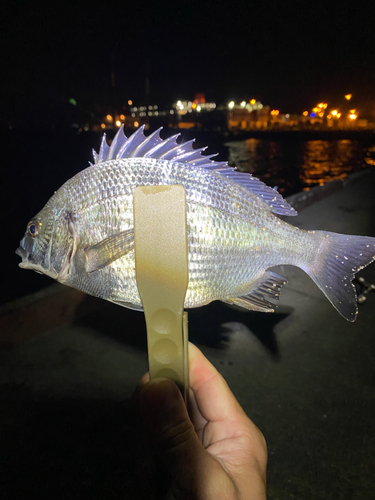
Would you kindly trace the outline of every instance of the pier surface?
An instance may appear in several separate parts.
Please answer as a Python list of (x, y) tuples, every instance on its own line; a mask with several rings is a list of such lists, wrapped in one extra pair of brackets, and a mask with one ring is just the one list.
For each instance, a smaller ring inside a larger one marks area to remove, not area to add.
[[(3, 499), (140, 498), (135, 457), (139, 457), (141, 437), (135, 429), (129, 400), (139, 379), (147, 370), (146, 336), (143, 315), (85, 295), (69, 288), (55, 284), (47, 289), (2, 307), (0, 317), (0, 490)], [(375, 464), (375, 292), (368, 293), (355, 323), (345, 322), (306, 274), (293, 266), (275, 269), (290, 282), (283, 288), (279, 306), (274, 314), (250, 313), (219, 303), (189, 311), (189, 339), (197, 344), (222, 374), (249, 416), (265, 434), (269, 450), (268, 499), (372, 499)], [(321, 229), (343, 233), (375, 236), (375, 174), (369, 171), (353, 178), (341, 188), (328, 190), (327, 196), (306, 206), (290, 222), (301, 228)], [(375, 283), (375, 263), (358, 274), (371, 283)]]

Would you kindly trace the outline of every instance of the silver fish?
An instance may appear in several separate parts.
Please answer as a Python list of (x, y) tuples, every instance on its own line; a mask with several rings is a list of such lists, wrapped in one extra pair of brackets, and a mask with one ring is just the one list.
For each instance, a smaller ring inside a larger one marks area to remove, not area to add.
[(281, 220), (277, 215), (296, 215), (296, 211), (275, 191), (250, 174), (237, 172), (224, 162), (216, 162), (201, 154), (204, 148), (195, 150), (191, 141), (178, 145), (174, 136), (162, 141), (159, 130), (146, 137), (142, 127), (127, 139), (121, 127), (109, 148), (104, 135), (98, 155), (94, 150), (94, 163), (66, 182), (50, 199), (42, 210), (28, 223), (26, 232), (16, 252), (22, 259), (20, 267), (43, 273), (62, 283), (128, 308), (143, 310), (136, 283), (135, 271), (133, 205), (133, 189), (139, 185), (183, 185), (186, 191), (189, 264), (189, 282), (184, 308), (198, 307), (216, 300), (238, 305), (250, 310), (273, 312), (273, 304), (268, 300), (277, 299), (285, 279), (267, 270), (274, 265), (293, 265), (301, 268), (310, 276), (340, 314), (350, 321), (354, 321), (357, 315), (356, 292), (352, 281), (356, 273), (375, 259), (375, 238), (370, 237), (342, 235), (330, 232), (301, 230)]

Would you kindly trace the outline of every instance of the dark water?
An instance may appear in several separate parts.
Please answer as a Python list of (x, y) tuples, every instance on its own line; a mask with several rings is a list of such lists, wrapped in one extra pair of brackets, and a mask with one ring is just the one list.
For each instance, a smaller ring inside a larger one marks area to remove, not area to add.
[(271, 186), (277, 186), (280, 193), (286, 196), (320, 185), (335, 179), (343, 179), (349, 174), (368, 167), (375, 164), (375, 145), (370, 143), (364, 144), (358, 141), (351, 140), (270, 141), (251, 138), (247, 140), (235, 142), (229, 142), (224, 145), (228, 148), (228, 159), (230, 164), (237, 167), (240, 171), (249, 172)]

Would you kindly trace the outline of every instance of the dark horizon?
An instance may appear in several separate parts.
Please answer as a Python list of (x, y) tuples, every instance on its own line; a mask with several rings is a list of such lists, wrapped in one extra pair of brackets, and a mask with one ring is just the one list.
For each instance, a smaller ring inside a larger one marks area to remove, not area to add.
[[(3, 20), (2, 40), (4, 77), (1, 82), (2, 110), (10, 118), (13, 114), (48, 112), (50, 104), (74, 98), (82, 109), (92, 111), (95, 105), (111, 107), (125, 103), (130, 99), (139, 104), (148, 102), (167, 105), (179, 99), (192, 99), (197, 92), (204, 92), (207, 99), (220, 103), (255, 98), (285, 113), (300, 113), (322, 101), (338, 107), (346, 93), (352, 93), (355, 106), (375, 116), (375, 73), (371, 7), (360, 9), (361, 2), (341, 5), (337, 2), (303, 4), (296, 2), (209, 1), (203, 2), (180, 2), (178, 8), (161, 8), (159, 3), (152, 2), (136, 5), (126, 2), (99, 5), (94, 8), (81, 5), (47, 5), (41, 9), (33, 4), (8, 4)], [(115, 97), (111, 85), (113, 69), (116, 78)], [(146, 77), (149, 81), (149, 95), (146, 89)]]

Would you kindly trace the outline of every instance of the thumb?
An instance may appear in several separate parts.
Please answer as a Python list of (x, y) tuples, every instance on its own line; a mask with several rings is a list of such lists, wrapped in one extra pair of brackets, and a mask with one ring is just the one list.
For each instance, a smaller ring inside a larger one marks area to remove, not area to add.
[(207, 453), (199, 440), (189, 416), (181, 394), (176, 384), (172, 380), (159, 378), (152, 380), (141, 388), (139, 404), (141, 416), (145, 427), (157, 454), (168, 470), (171, 475), (182, 488), (192, 490), (196, 489), (200, 482), (199, 477), (204, 469), (207, 473), (207, 468), (213, 466), (212, 461), (218, 465), (211, 455)]

